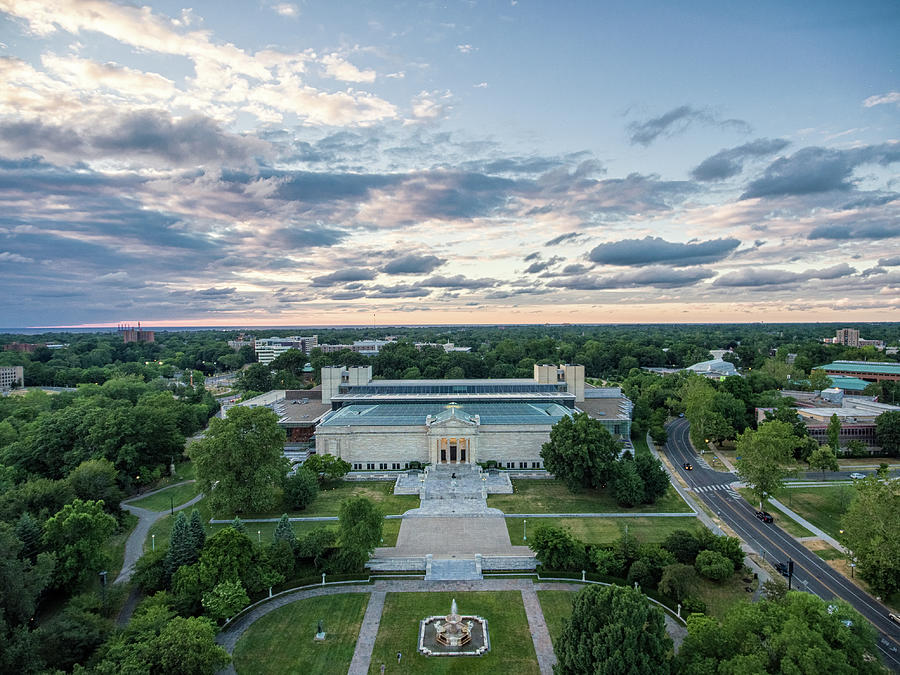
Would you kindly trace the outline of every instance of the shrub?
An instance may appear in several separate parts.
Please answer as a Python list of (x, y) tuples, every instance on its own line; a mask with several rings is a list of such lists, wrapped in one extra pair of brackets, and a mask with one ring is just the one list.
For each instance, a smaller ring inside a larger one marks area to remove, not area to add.
[(704, 613), (708, 610), (705, 602), (695, 596), (687, 596), (681, 602), (684, 613)]
[(701, 576), (714, 581), (720, 582), (732, 576), (734, 570), (732, 561), (716, 551), (704, 550), (699, 553), (695, 562), (695, 567)]
[(672, 553), (678, 562), (686, 564), (693, 564), (700, 550), (700, 546), (696, 536), (691, 532), (687, 530), (675, 530), (666, 537), (662, 545), (664, 549)]
[(305, 509), (308, 505), (314, 501), (319, 492), (318, 481), (316, 474), (306, 468), (300, 467), (291, 475), (287, 476), (284, 482), (284, 492), (283, 497), (285, 505), (290, 509)]

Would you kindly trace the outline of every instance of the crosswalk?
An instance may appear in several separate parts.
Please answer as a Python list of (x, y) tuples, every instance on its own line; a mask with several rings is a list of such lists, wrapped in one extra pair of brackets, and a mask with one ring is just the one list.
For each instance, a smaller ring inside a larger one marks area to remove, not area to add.
[(703, 486), (697, 486), (692, 488), (693, 491), (698, 493), (718, 491), (725, 491), (732, 499), (740, 499), (740, 497), (736, 491), (732, 488), (730, 484), (717, 484), (719, 485)]

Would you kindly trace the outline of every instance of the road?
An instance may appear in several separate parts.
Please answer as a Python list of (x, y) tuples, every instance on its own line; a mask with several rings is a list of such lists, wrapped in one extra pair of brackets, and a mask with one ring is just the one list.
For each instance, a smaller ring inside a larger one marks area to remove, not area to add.
[[(794, 560), (793, 588), (807, 590), (824, 599), (839, 598), (846, 601), (874, 625), (879, 634), (878, 643), (884, 663), (896, 672), (900, 672), (900, 627), (888, 619), (889, 609), (832, 568), (788, 534), (773, 524), (766, 524), (755, 517), (756, 506), (752, 506), (729, 486), (738, 479), (733, 474), (714, 470), (695, 452), (688, 438), (689, 424), (686, 419), (678, 419), (668, 426), (669, 438), (664, 451), (692, 491), (753, 549), (769, 562)], [(683, 468), (684, 462), (693, 465), (693, 470), (688, 471)]]

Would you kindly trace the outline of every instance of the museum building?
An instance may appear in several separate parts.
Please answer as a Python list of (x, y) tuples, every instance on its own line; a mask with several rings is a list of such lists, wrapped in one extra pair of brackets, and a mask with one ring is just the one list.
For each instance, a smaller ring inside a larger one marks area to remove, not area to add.
[(582, 411), (601, 421), (614, 436), (629, 443), (632, 405), (619, 388), (599, 388), (586, 385), (582, 365), (534, 365), (534, 379), (404, 380), (372, 380), (372, 366), (343, 367), (338, 366), (322, 368), (321, 403), (332, 407), (315, 426), (315, 446), (317, 454), (331, 454), (349, 462), (354, 470), (401, 470), (413, 462), (437, 464), (469, 464), (493, 461), (503, 468), (542, 469), (541, 446), (548, 441), (551, 427), (559, 420)]

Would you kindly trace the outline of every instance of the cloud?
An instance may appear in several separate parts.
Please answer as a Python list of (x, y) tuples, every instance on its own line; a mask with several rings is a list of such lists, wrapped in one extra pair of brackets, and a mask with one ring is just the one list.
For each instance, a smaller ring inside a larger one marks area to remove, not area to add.
[(900, 92), (893, 91), (886, 94), (870, 96), (863, 101), (863, 107), (873, 107), (879, 105), (894, 103), (900, 105)]
[(412, 113), (415, 118), (420, 121), (425, 120), (434, 120), (441, 117), (444, 117), (451, 108), (450, 103), (452, 96), (449, 90), (441, 91), (436, 90), (434, 91), (422, 91), (412, 99)]
[(369, 280), (373, 279), (377, 276), (377, 272), (371, 269), (359, 268), (354, 268), (335, 271), (330, 274), (314, 277), (311, 279), (311, 285), (317, 287), (325, 287), (346, 282)]
[(464, 54), (468, 54), (478, 50), (478, 48), (473, 46), (469, 44), (459, 44), (456, 48), (460, 53)]
[(0, 251), (0, 263), (33, 263), (34, 259), (23, 256), (19, 254), (7, 251)]
[(841, 263), (831, 267), (819, 270), (811, 269), (801, 272), (795, 272), (777, 269), (746, 269), (719, 276), (712, 284), (716, 287), (757, 287), (793, 284), (813, 279), (826, 280), (841, 278), (855, 273), (856, 269), (851, 267), (846, 263)]
[(366, 297), (371, 298), (407, 298), (424, 297), (430, 295), (431, 291), (424, 288), (417, 284), (400, 284), (393, 286), (377, 286), (370, 289), (366, 292)]
[(884, 267), (889, 267), (900, 266), (900, 255), (891, 257), (879, 259), (878, 261), (878, 265)]
[(351, 82), (374, 82), (376, 78), (376, 72), (370, 69), (366, 70), (361, 70), (341, 57), (340, 55), (334, 53), (326, 55), (322, 58), (322, 62), (325, 66), (325, 71), (328, 76), (339, 80)]
[(543, 271), (565, 260), (563, 258), (558, 256), (554, 256), (547, 260), (537, 261), (533, 263), (523, 271), (527, 274), (535, 274)]
[(734, 148), (724, 149), (704, 160), (691, 172), (691, 176), (697, 181), (709, 181), (722, 180), (740, 174), (743, 169), (744, 159), (765, 156), (780, 151), (790, 143), (783, 139), (768, 139), (762, 138)]
[(288, 249), (302, 249), (322, 247), (329, 247), (337, 244), (347, 237), (347, 233), (327, 227), (319, 226), (315, 227), (286, 227), (274, 230), (267, 235), (267, 240), (278, 246)]
[(450, 277), (436, 275), (422, 281), (417, 284), (422, 287), (433, 288), (464, 289), (475, 289), (486, 288), (495, 286), (499, 283), (496, 279), (485, 278), (473, 279), (464, 277), (463, 275), (457, 275)]
[(413, 275), (420, 274), (427, 274), (444, 263), (446, 259), (437, 257), (432, 255), (422, 255), (410, 254), (395, 259), (381, 268), (382, 272), (392, 275), (409, 274)]
[(684, 132), (693, 124), (698, 123), (722, 128), (729, 127), (744, 133), (749, 133), (750, 127), (744, 120), (730, 119), (722, 120), (707, 110), (694, 108), (688, 105), (681, 105), (657, 117), (640, 122), (633, 122), (629, 124), (630, 140), (632, 144), (637, 144), (648, 146), (660, 136), (665, 135), (670, 137)]
[(808, 233), (808, 239), (845, 240), (884, 239), (900, 236), (900, 221), (893, 218), (869, 222), (837, 223), (816, 226)]
[(473, 88), (488, 88), (488, 83), (486, 82), (481, 82), (476, 84), (475, 85), (474, 83)]
[(532, 252), (524, 257), (522, 261), (527, 262), (534, 260), (538, 260), (541, 258), (541, 254), (538, 252)]
[(548, 247), (551, 246), (555, 246), (569, 240), (572, 240), (580, 236), (581, 233), (573, 232), (560, 235), (554, 238), (547, 241), (544, 245)]
[(714, 276), (714, 272), (701, 268), (693, 268), (673, 269), (669, 267), (658, 266), (634, 270), (630, 270), (612, 275), (598, 276), (579, 276), (560, 278), (549, 282), (547, 286), (575, 290), (606, 290), (647, 286), (659, 288), (674, 288), (694, 285), (699, 282)]
[(851, 191), (856, 187), (851, 175), (858, 166), (868, 164), (879, 164), (885, 166), (900, 160), (900, 143), (886, 143), (843, 150), (814, 147), (803, 148), (790, 156), (777, 159), (767, 167), (762, 177), (751, 182), (740, 198), (744, 199), (775, 196), (816, 194), (831, 191)]
[(290, 18), (298, 18), (300, 13), (297, 4), (287, 3), (280, 3), (272, 5), (272, 9), (279, 15)]
[(588, 255), (588, 259), (593, 262), (610, 265), (638, 266), (659, 263), (666, 263), (679, 267), (712, 262), (724, 259), (740, 245), (740, 241), (733, 238), (719, 239), (693, 243), (683, 243), (669, 242), (661, 238), (648, 236), (643, 239), (629, 239), (597, 245)]

